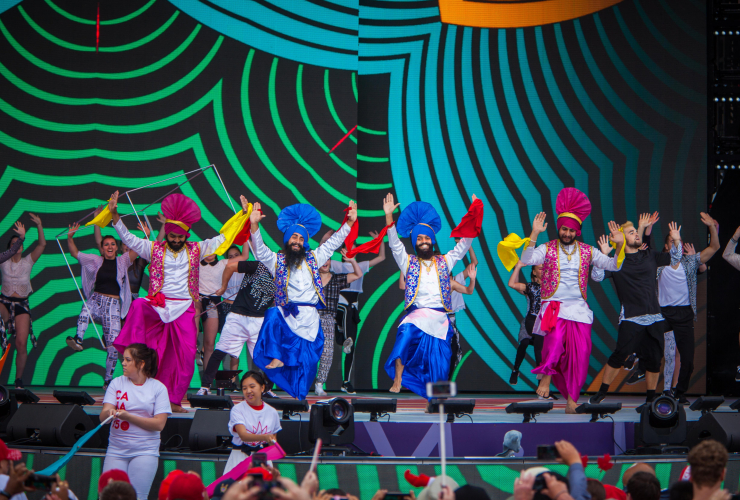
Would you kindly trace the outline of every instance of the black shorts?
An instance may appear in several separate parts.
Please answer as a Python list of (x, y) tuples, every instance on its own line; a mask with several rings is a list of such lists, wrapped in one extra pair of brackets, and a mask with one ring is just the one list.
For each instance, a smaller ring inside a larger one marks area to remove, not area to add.
[[(3, 302), (9, 313), (12, 313), (15, 317), (25, 314), (30, 315), (30, 311), (25, 308), (24, 304), (27, 300), (27, 298), (9, 297), (2, 295)], [(11, 310), (12, 307), (14, 310), (14, 314)]]
[(635, 352), (639, 352), (641, 365), (649, 372), (655, 373), (660, 371), (663, 356), (664, 342), (665, 322), (661, 321), (645, 326), (624, 319), (619, 325), (617, 345), (608, 361), (608, 365), (613, 368), (621, 368), (626, 358)]

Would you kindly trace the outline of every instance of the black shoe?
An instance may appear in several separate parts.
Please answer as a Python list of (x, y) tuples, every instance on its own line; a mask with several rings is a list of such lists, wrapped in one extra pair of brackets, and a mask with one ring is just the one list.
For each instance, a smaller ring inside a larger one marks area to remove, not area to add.
[(591, 404), (598, 404), (600, 403), (606, 398), (607, 394), (603, 392), (600, 391), (590, 397), (588, 402)]
[(341, 391), (346, 393), (349, 394), (356, 394), (356, 392), (351, 382), (349, 381), (344, 381), (341, 387)]
[(670, 390), (664, 390), (663, 392), (663, 396), (665, 396), (673, 398), (674, 396), (672, 391)]
[(626, 382), (627, 385), (634, 385), (640, 382), (645, 379), (645, 371), (635, 368), (631, 373), (627, 379)]
[(643, 409), (650, 406), (652, 404), (647, 402), (645, 403), (644, 403), (635, 408), (635, 411), (638, 413), (642, 413)]
[(518, 370), (513, 370), (510, 376), (509, 383), (511, 385), (516, 385), (518, 382), (518, 377), (519, 373)]
[(21, 378), (17, 378), (14, 383), (15, 387), (18, 389), (22, 389), (25, 387)]
[(66, 341), (67, 345), (73, 349), (75, 351), (79, 352), (83, 350), (83, 340), (80, 338), (75, 336), (75, 337), (68, 336), (67, 338), (66, 336)]
[(625, 369), (630, 370), (631, 370), (636, 366), (634, 366), (637, 359), (635, 354), (633, 353), (626, 359), (623, 365)]
[(673, 396), (678, 402), (681, 405), (690, 405), (690, 401), (686, 398), (684, 394), (677, 394)]

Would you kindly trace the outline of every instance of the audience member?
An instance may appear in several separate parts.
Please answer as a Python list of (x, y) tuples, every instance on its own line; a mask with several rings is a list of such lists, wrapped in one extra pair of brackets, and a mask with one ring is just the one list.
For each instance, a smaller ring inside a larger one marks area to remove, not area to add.
[(603, 484), (599, 480), (592, 478), (587, 478), (587, 489), (590, 495), (592, 500), (606, 500), (606, 490)]
[(725, 478), (726, 467), (728, 460), (728, 453), (725, 447), (717, 441), (708, 439), (703, 441), (693, 448), (688, 455), (687, 460), (691, 468), (691, 479), (690, 480), (693, 485), (693, 500), (708, 500), (716, 492), (721, 489), (721, 485)]
[(622, 478), (622, 486), (626, 492), (627, 485), (629, 481), (633, 475), (639, 472), (645, 472), (651, 474), (655, 477), (655, 471), (652, 466), (646, 463), (639, 462), (634, 464), (624, 471)]
[(672, 485), (669, 489), (669, 500), (693, 500), (693, 484), (689, 481), (684, 481), (682, 480)]
[(660, 483), (654, 473), (646, 472), (634, 472), (631, 476), (626, 486), (628, 500), (660, 500), (661, 492), (661, 488)]
[(119, 469), (112, 469), (102, 473), (98, 481), (98, 494), (110, 483), (114, 481), (120, 481), (130, 483), (130, 481), (127, 473)]
[(131, 484), (127, 482), (114, 480), (108, 483), (102, 490), (99, 496), (100, 500), (137, 500), (137, 495), (135, 490)]
[(171, 481), (167, 497), (168, 500), (209, 500), (207, 491), (199, 475), (192, 472), (178, 475)]

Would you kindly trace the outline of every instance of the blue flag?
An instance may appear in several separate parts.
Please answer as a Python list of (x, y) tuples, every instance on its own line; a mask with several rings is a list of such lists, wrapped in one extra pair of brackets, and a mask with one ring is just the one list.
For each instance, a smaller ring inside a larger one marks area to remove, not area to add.
[(112, 415), (95, 428), (84, 435), (75, 443), (68, 453), (58, 460), (41, 471), (36, 471), (36, 474), (52, 476), (68, 463), (75, 454), (90, 438), (102, 428), (102, 426), (110, 422), (113, 417)]

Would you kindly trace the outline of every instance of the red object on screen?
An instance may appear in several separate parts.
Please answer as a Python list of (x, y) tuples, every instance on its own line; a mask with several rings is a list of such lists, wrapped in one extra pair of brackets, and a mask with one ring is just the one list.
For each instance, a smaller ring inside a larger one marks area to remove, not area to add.
[(484, 209), (484, 205), (480, 199), (476, 199), (470, 206), (468, 211), (456, 228), (454, 228), (451, 234), (451, 237), (457, 237), (461, 238), (465, 237), (474, 238), (480, 235), (482, 228), (482, 222)]
[(388, 229), (393, 226), (394, 222), (382, 229), (379, 233), (377, 237), (363, 244), (353, 248), (347, 252), (347, 257), (352, 258), (357, 255), (361, 253), (370, 253), (379, 254), (380, 245), (384, 242), (383, 241)]
[(97, 9), (96, 32), (96, 52), (98, 52), (99, 45), (100, 27), (99, 3), (98, 2)]

